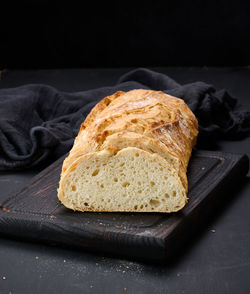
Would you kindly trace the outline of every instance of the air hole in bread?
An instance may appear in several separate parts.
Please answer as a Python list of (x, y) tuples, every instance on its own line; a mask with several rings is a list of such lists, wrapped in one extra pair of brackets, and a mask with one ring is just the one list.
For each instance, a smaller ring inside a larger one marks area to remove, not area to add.
[(136, 119), (132, 119), (131, 122), (133, 123), (137, 123), (139, 121)]
[(118, 182), (118, 179), (116, 178), (114, 178), (114, 182)]
[(167, 180), (169, 178), (166, 176), (164, 176), (164, 179)]
[(142, 190), (139, 190), (138, 193), (141, 194), (142, 192)]
[(139, 157), (139, 154), (137, 152), (136, 155), (135, 153), (136, 157)]
[(121, 163), (120, 166), (120, 167), (124, 166), (125, 163)]
[(125, 182), (121, 185), (124, 187), (127, 187), (131, 184), (129, 182)]
[(72, 190), (72, 191), (76, 191), (76, 186), (74, 185), (71, 186)]
[(144, 206), (142, 205), (140, 206), (141, 210)]
[(84, 202), (85, 207), (86, 206), (88, 206), (90, 205), (86, 202)]
[(150, 183), (152, 187), (155, 185), (155, 182), (151, 181)]
[(176, 191), (173, 191), (173, 197), (176, 197)]
[(141, 182), (139, 180), (138, 185), (141, 185)]
[(86, 168), (88, 171), (89, 167), (89, 166), (87, 166)]
[(152, 207), (158, 207), (160, 205), (160, 201), (153, 199), (151, 199), (149, 203)]
[(138, 206), (136, 205), (135, 204), (134, 209), (137, 210)]
[(98, 175), (99, 171), (97, 168), (92, 174), (92, 176), (94, 176)]
[(165, 193), (165, 197), (168, 198), (169, 198), (169, 194), (167, 193)]
[(102, 188), (104, 188), (104, 185), (102, 184), (99, 186)]

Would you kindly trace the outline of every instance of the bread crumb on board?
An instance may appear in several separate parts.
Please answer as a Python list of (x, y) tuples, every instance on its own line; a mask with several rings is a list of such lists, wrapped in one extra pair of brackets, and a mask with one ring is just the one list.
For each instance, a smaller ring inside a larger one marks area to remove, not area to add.
[(210, 232), (215, 233), (217, 231), (215, 229), (211, 229)]

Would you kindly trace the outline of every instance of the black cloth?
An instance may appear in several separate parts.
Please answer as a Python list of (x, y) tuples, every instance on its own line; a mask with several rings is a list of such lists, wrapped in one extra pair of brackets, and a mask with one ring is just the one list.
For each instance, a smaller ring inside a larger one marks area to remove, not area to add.
[(214, 87), (203, 82), (198, 82), (181, 85), (166, 75), (141, 68), (129, 72), (121, 77), (114, 86), (73, 93), (59, 91), (49, 85), (34, 84), (13, 88), (0, 90), (0, 170), (21, 169), (33, 167), (41, 163), (52, 161), (69, 151), (78, 132), (81, 124), (94, 105), (102, 98), (119, 90), (126, 91), (137, 88), (160, 90), (177, 97), (184, 99), (199, 120), (199, 142), (200, 146), (206, 142), (216, 142), (217, 138), (230, 139), (237, 139), (250, 135), (250, 113), (239, 105), (236, 98), (232, 97), (227, 91), (223, 90), (216, 91)]

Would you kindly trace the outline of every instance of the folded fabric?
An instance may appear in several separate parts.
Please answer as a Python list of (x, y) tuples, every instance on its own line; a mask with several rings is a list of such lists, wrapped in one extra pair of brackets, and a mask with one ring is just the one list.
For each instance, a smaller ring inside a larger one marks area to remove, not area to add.
[(160, 90), (177, 97), (184, 99), (196, 116), (199, 122), (199, 143), (215, 141), (219, 138), (228, 139), (237, 139), (250, 135), (250, 113), (239, 105), (238, 101), (224, 90), (216, 91), (214, 87), (202, 82), (197, 82), (184, 85), (179, 84), (168, 76), (146, 69), (135, 69), (122, 76), (116, 85), (82, 92), (70, 93), (59, 91), (50, 86), (38, 84), (26, 85), (20, 87), (0, 90), (0, 170), (24, 169), (36, 166), (41, 163), (49, 163), (69, 151), (78, 132), (81, 124), (94, 105), (102, 98), (119, 90), (126, 91), (137, 88)]

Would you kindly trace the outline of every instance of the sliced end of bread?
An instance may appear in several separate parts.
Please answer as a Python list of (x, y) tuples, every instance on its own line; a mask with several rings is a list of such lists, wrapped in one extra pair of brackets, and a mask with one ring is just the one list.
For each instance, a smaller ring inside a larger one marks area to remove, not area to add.
[(182, 209), (187, 201), (186, 192), (175, 169), (163, 158), (155, 153), (153, 154), (143, 150), (133, 147), (127, 147), (117, 152), (113, 149), (106, 149), (99, 152), (90, 153), (79, 157), (72, 163), (61, 177), (60, 185), (58, 191), (58, 196), (63, 205), (71, 209), (79, 211), (108, 211), (153, 212), (174, 212)]

